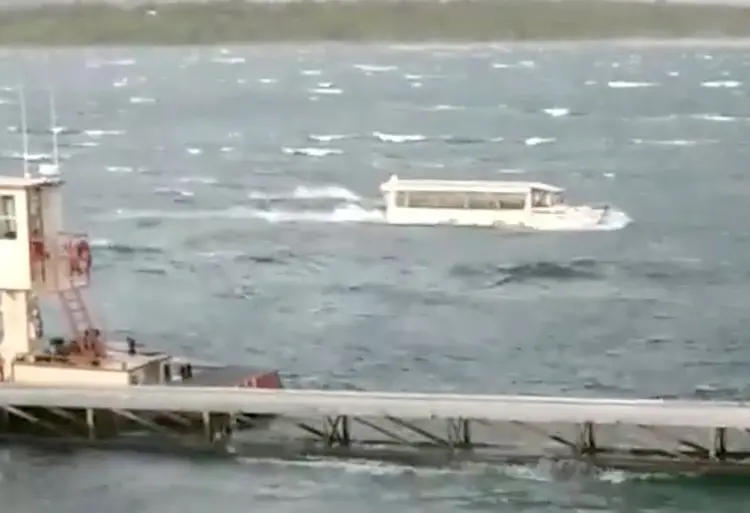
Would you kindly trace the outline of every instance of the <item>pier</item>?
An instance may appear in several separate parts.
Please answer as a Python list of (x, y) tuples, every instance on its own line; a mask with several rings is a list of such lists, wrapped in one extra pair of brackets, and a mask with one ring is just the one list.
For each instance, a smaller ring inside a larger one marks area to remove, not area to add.
[(117, 445), (135, 440), (122, 435), (149, 432), (153, 444), (175, 448), (210, 450), (253, 455), (301, 456), (320, 455), (408, 460), (442, 464), (469, 461), (528, 463), (540, 460), (576, 460), (591, 466), (634, 470), (715, 473), (750, 473), (750, 407), (742, 402), (603, 399), (551, 397), (295, 390), (197, 386), (133, 386), (128, 388), (72, 386), (31, 386), (7, 384), (0, 386), (0, 408), (5, 414), (0, 422), (0, 438), (11, 440), (33, 433), (40, 438)]
[[(366, 458), (393, 458), (440, 465), (468, 461), (535, 462), (541, 460), (573, 460), (592, 467), (707, 473), (750, 473), (750, 405), (738, 402), (615, 399), (305, 390), (285, 390), (278, 370), (231, 365), (210, 365), (157, 351), (133, 339), (115, 340), (90, 313), (84, 291), (91, 281), (93, 256), (85, 234), (63, 232), (62, 179), (26, 176), (0, 178), (0, 326), (0, 442), (53, 443), (155, 449), (169, 448), (255, 456), (297, 457), (315, 455)], [(40, 311), (41, 301), (56, 301), (69, 329), (66, 333), (49, 336), (44, 331)]]

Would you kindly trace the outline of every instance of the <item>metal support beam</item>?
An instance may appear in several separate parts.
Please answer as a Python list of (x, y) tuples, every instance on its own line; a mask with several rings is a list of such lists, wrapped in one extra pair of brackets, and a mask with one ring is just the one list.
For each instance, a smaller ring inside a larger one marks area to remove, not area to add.
[(351, 444), (350, 433), (349, 418), (345, 416), (338, 416), (336, 417), (326, 417), (325, 421), (327, 433), (326, 436), (326, 444), (330, 447), (336, 446), (347, 447)]
[(468, 419), (456, 418), (458, 419), (447, 419), (447, 437), (450, 447), (455, 448), (467, 448), (471, 446), (470, 423)]
[(711, 430), (711, 435), (712, 439), (710, 445), (711, 449), (709, 457), (714, 460), (722, 460), (727, 456), (726, 439), (726, 428), (722, 427), (718, 427)]

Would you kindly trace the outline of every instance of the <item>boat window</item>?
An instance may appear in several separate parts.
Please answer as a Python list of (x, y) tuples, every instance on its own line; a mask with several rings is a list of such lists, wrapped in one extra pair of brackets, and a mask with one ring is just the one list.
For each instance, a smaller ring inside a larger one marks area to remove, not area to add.
[(15, 202), (15, 197), (12, 195), (2, 195), (0, 198), (0, 239), (11, 240), (15, 240), (17, 237), (17, 224)]
[(445, 193), (423, 192), (409, 192), (408, 205), (411, 208), (434, 208), (461, 209), (465, 208), (465, 195), (458, 193)]
[(498, 207), (498, 201), (496, 197), (488, 193), (469, 193), (467, 196), (468, 209), (479, 210), (496, 210)]
[(470, 193), (468, 196), (468, 208), (478, 210), (520, 210), (524, 209), (526, 201), (526, 195), (517, 193)]
[(563, 203), (561, 194), (542, 190), (532, 190), (532, 208), (550, 208)]
[(395, 202), (397, 207), (406, 207), (407, 205), (407, 197), (406, 193), (402, 192), (397, 192), (396, 194), (396, 198)]
[(526, 194), (517, 194), (509, 193), (507, 194), (499, 194), (495, 195), (498, 201), (498, 208), (504, 210), (522, 210), (525, 208), (526, 200)]

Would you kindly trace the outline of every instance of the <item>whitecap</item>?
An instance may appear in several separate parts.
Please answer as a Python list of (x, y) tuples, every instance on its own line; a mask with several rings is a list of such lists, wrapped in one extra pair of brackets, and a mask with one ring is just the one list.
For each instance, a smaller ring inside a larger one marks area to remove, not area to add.
[(566, 116), (570, 113), (570, 109), (566, 108), (555, 107), (543, 109), (544, 112), (552, 117), (561, 117)]
[(268, 211), (255, 211), (253, 216), (274, 223), (296, 223), (307, 222), (330, 223), (361, 223), (374, 222), (381, 223), (385, 221), (383, 212), (377, 209), (365, 209), (359, 206), (350, 204), (346, 204), (335, 208), (331, 211), (276, 211), (272, 210)]
[(175, 196), (186, 197), (193, 197), (194, 193), (191, 191), (182, 189), (167, 187), (158, 187), (153, 190), (158, 194), (162, 194)]
[(119, 66), (132, 66), (136, 64), (136, 60), (129, 58), (123, 58), (125, 59), (120, 59), (100, 61), (90, 61), (86, 63), (86, 66), (90, 68), (110, 67)]
[(669, 146), (691, 146), (696, 145), (702, 142), (706, 143), (711, 141), (687, 140), (683, 139), (663, 140), (650, 140), (640, 139), (636, 138), (631, 140), (636, 144), (650, 145)]
[(245, 58), (236, 56), (232, 57), (216, 57), (212, 59), (212, 62), (219, 64), (240, 64), (245, 63)]
[(241, 206), (235, 206), (224, 209), (214, 210), (203, 210), (195, 209), (175, 211), (163, 210), (143, 210), (117, 209), (111, 214), (102, 217), (109, 221), (140, 219), (156, 219), (163, 220), (167, 219), (180, 220), (211, 219), (259, 219), (274, 223), (303, 222), (342, 223), (375, 222), (384, 222), (384, 217), (382, 211), (378, 209), (365, 209), (359, 206), (351, 204), (346, 204), (330, 210), (314, 210), (300, 211), (278, 210), (263, 210)]
[(310, 90), (309, 92), (312, 93), (324, 95), (339, 95), (343, 93), (343, 89), (337, 88), (331, 88), (321, 87), (319, 88), (315, 88)]
[(266, 84), (272, 84), (277, 83), (277, 79), (273, 78), (262, 78), (258, 80), (259, 83)]
[(332, 185), (330, 186), (315, 187), (301, 186), (297, 186), (292, 193), (292, 197), (296, 199), (339, 199), (354, 202), (361, 200), (360, 196), (349, 189), (339, 186)]
[(319, 142), (330, 142), (344, 139), (350, 137), (345, 134), (308, 134), (308, 139)]
[(701, 86), (707, 88), (736, 88), (741, 86), (742, 84), (741, 82), (733, 80), (727, 80), (723, 81), (705, 81), (701, 83)]
[(132, 173), (134, 170), (134, 168), (129, 166), (108, 166), (105, 168), (107, 172), (116, 173)]
[(255, 200), (301, 200), (328, 199), (343, 200), (349, 202), (357, 202), (361, 200), (360, 196), (352, 191), (342, 186), (338, 185), (312, 186), (301, 185), (296, 187), (292, 191), (280, 192), (271, 192), (254, 190), (248, 193), (248, 198)]
[(398, 69), (398, 67), (393, 65), (382, 65), (360, 64), (354, 64), (353, 67), (361, 71), (370, 72), (383, 72), (394, 71)]
[(451, 111), (464, 110), (465, 108), (464, 106), (460, 106), (448, 104), (436, 104), (438, 105), (428, 106), (423, 110), (439, 112), (440, 111)]
[(199, 148), (193, 147), (188, 147), (187, 149), (186, 147), (186, 152), (191, 155), (199, 155), (203, 153), (203, 150)]
[(135, 97), (129, 97), (129, 102), (132, 104), (152, 104), (156, 102), (155, 98), (133, 96)]
[(287, 147), (283, 147), (282, 150), (285, 154), (291, 155), (317, 157), (323, 157), (335, 155), (341, 155), (344, 151), (334, 148), (315, 148), (305, 147), (299, 148)]
[(553, 138), (533, 137), (529, 137), (524, 140), (524, 144), (527, 146), (535, 146), (553, 142), (557, 139)]
[(303, 70), (300, 72), (302, 75), (309, 76), (318, 76), (322, 75), (322, 71), (318, 69), (305, 69), (307, 70)]
[(215, 177), (205, 176), (184, 176), (177, 179), (181, 183), (192, 183), (208, 185), (212, 185), (218, 182)]
[(492, 68), (497, 69), (503, 69), (524, 68), (534, 68), (536, 65), (534, 61), (528, 60), (523, 60), (516, 63), (492, 63)]
[(392, 134), (375, 131), (371, 134), (381, 142), (398, 143), (421, 142), (427, 139), (424, 135), (418, 134)]
[(85, 130), (83, 131), (87, 136), (95, 138), (99, 138), (104, 136), (113, 135), (121, 135), (125, 133), (123, 130), (115, 130), (93, 129)]
[(717, 114), (695, 114), (690, 116), (690, 117), (694, 119), (708, 121), (723, 122), (736, 121), (737, 119), (736, 117)]
[(619, 89), (626, 88), (640, 88), (653, 87), (657, 85), (657, 84), (653, 82), (621, 81), (610, 81), (606, 84), (611, 88)]

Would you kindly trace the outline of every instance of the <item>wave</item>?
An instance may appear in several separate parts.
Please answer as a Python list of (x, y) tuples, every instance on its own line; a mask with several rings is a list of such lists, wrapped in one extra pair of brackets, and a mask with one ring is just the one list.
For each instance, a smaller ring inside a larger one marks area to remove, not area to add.
[(282, 152), (288, 155), (315, 157), (323, 157), (343, 154), (342, 149), (332, 148), (327, 148), (305, 147), (298, 148), (290, 147), (283, 147)]
[(224, 219), (234, 219), (238, 220), (249, 219), (263, 220), (272, 223), (302, 223), (306, 222), (325, 223), (358, 223), (367, 222), (380, 223), (385, 221), (382, 212), (377, 209), (366, 209), (360, 206), (352, 204), (344, 204), (325, 210), (260, 209), (243, 206), (236, 206), (225, 209), (211, 210), (187, 210), (179, 211), (157, 210), (140, 210), (118, 209), (112, 214), (103, 217), (107, 220), (113, 221), (124, 220), (154, 220), (158, 221), (169, 220)]
[(262, 191), (251, 191), (248, 195), (249, 199), (262, 200), (294, 200), (325, 199), (344, 200), (350, 202), (356, 202), (362, 200), (361, 196), (346, 188), (338, 185), (316, 186), (307, 186), (301, 185), (294, 188), (291, 192), (273, 193)]

